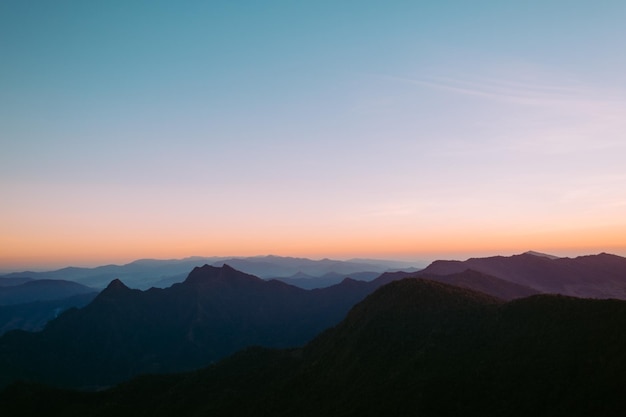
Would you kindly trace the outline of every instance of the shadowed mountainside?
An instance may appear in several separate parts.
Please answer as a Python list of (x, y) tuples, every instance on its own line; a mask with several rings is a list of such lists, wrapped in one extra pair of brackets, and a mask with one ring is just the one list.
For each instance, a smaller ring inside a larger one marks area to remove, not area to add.
[(623, 384), (626, 369), (626, 302), (617, 300), (591, 300), (552, 295), (538, 295), (505, 303), (485, 294), (426, 280), (406, 279), (384, 286), (355, 306), (339, 325), (323, 333), (302, 349), (278, 350), (250, 348), (197, 372), (165, 376), (144, 376), (103, 392), (91, 393), (65, 391), (32, 384), (14, 384), (0, 394), (0, 412), (11, 416), (30, 415), (104, 416), (113, 415), (190, 416), (194, 415), (329, 416), (361, 415), (482, 416), (554, 416), (621, 415), (626, 404), (626, 389)]
[(468, 269), (464, 271), (447, 275), (436, 275), (425, 272), (421, 272), (415, 275), (417, 277), (431, 280), (460, 287), (474, 290), (500, 298), (504, 300), (509, 300), (531, 296), (540, 293), (537, 290), (521, 285), (491, 276), (491, 275)]

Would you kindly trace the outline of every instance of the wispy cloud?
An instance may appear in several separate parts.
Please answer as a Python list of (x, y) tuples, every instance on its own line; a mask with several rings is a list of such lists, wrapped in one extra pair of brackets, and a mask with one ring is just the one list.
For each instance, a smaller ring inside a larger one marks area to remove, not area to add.
[(572, 81), (566, 77), (538, 75), (531, 77), (513, 73), (502, 76), (477, 76), (469, 74), (465, 76), (427, 75), (413, 78), (389, 76), (386, 79), (420, 88), (485, 100), (489, 103), (499, 106), (498, 111), (515, 122), (494, 119), (491, 123), (498, 124), (498, 135), (504, 139), (499, 141), (499, 146), (515, 151), (547, 153), (565, 153), (619, 148), (626, 149), (626, 96), (620, 94), (620, 90), (610, 91), (592, 87), (581, 82)]
[(434, 76), (418, 78), (410, 78), (389, 76), (388, 79), (428, 88), (459, 94), (516, 104), (538, 106), (565, 106), (569, 109), (587, 110), (586, 109), (612, 108), (617, 105), (624, 109), (626, 103), (623, 97), (613, 96), (606, 94), (601, 95), (597, 92), (578, 84), (574, 85), (547, 83), (527, 83), (504, 78), (467, 77), (463, 78), (444, 76)]

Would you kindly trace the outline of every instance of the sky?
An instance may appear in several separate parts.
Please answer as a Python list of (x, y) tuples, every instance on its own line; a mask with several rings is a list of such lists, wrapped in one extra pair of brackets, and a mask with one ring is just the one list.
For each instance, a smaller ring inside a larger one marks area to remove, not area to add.
[(189, 256), (274, 255), (339, 258), (366, 257), (414, 260), (453, 259), (536, 250), (564, 256), (608, 252), (626, 256), (626, 2), (620, 0), (476, 1), (185, 1), (42, 1), (0, 0), (0, 269), (11, 270), (123, 263), (139, 258), (177, 258)]

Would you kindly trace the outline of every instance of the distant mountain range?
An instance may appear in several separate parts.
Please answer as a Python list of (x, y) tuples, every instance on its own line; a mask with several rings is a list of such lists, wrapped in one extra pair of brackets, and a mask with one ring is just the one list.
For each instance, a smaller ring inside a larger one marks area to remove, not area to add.
[[(323, 276), (336, 275), (342, 279), (356, 273), (368, 272), (379, 275), (383, 272), (397, 270), (416, 271), (415, 264), (400, 261), (359, 259), (344, 261), (327, 259), (317, 260), (302, 258), (271, 256), (253, 257), (193, 257), (175, 260), (138, 260), (125, 265), (109, 265), (92, 268), (82, 268), (70, 267), (48, 272), (16, 272), (0, 276), (0, 286), (15, 285), (34, 279), (69, 280), (94, 288), (104, 288), (114, 279), (120, 279), (130, 288), (146, 289), (153, 287), (164, 288), (183, 280), (194, 267), (204, 265), (220, 266), (227, 264), (236, 269), (265, 279), (294, 277), (302, 274), (312, 277), (322, 277), (322, 284), (333, 284), (341, 281), (330, 281)], [(323, 285), (315, 285), (316, 289)], [(311, 287), (311, 282), (306, 286)]]
[(0, 276), (0, 288), (7, 286), (13, 286), (20, 285), (33, 280), (33, 279), (25, 276), (21, 276), (23, 273), (13, 273), (8, 276)]
[(113, 279), (119, 279), (131, 288), (146, 289), (151, 287), (164, 288), (183, 281), (194, 267), (206, 264), (218, 267), (227, 264), (236, 269), (266, 279), (276, 279), (304, 289), (322, 288), (339, 283), (346, 277), (369, 282), (384, 272), (402, 271), (427, 277), (443, 276), (472, 270), (542, 293), (556, 293), (581, 297), (626, 299), (626, 258), (604, 253), (573, 258), (561, 258), (547, 254), (530, 251), (519, 255), (473, 258), (463, 261), (436, 260), (422, 270), (407, 262), (363, 259), (341, 261), (328, 259), (316, 260), (301, 258), (270, 256), (226, 258), (213, 257), (209, 258), (195, 257), (176, 260), (139, 260), (122, 266), (112, 265), (90, 268), (67, 268), (46, 272), (21, 272), (0, 276), (0, 305), (1, 301), (1, 291), (4, 287), (13, 286), (32, 280), (65, 280), (100, 289), (105, 288)]
[(347, 274), (332, 272), (327, 273), (321, 276), (313, 276), (300, 272), (289, 277), (276, 277), (275, 279), (294, 286), (305, 289), (311, 289), (328, 287), (339, 283), (346, 278), (350, 278), (359, 281), (370, 281), (381, 275), (380, 272), (370, 272), (364, 271)]
[(425, 274), (446, 275), (460, 272), (470, 269), (530, 288), (542, 293), (553, 293), (579, 297), (600, 298), (611, 298), (626, 299), (626, 258), (604, 253), (573, 258), (559, 258), (533, 252), (529, 252), (508, 257), (498, 256), (483, 258), (472, 258), (465, 261), (435, 261), (421, 272)]
[(70, 297), (75, 295), (98, 292), (96, 290), (74, 282), (62, 280), (53, 280), (44, 279), (40, 280), (30, 280), (18, 285), (8, 286), (0, 286), (0, 305), (12, 305), (32, 302), (37, 301), (45, 301), (56, 300)]
[[(626, 405), (624, 382), (626, 375), (626, 302), (618, 300), (592, 300), (553, 295), (537, 295), (508, 302), (472, 290), (421, 279), (404, 279), (384, 286), (355, 306), (341, 323), (326, 331), (302, 348), (282, 350), (249, 348), (204, 369), (187, 374), (144, 376), (102, 392), (73, 392), (27, 383), (15, 384), (0, 393), (0, 414), (15, 416), (39, 415), (56, 416), (108, 416), (113, 415), (188, 416), (207, 415), (310, 416), (383, 415), (406, 416), (551, 416), (622, 415)], [(108, 297), (116, 292), (134, 294), (115, 282)], [(205, 280), (196, 272), (188, 285), (201, 284)], [(216, 289), (222, 284), (215, 283), (210, 286)]]

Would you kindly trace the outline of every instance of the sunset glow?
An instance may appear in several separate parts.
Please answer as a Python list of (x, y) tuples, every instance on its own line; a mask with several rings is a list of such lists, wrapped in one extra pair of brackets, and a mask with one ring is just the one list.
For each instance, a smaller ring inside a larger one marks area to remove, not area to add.
[(423, 264), (434, 259), (517, 253), (533, 250), (567, 256), (604, 252), (626, 255), (626, 56), (624, 52), (626, 2), (529, 2), (484, 6), (459, 1), (426, 2), (236, 2), (218, 6), (211, 2), (106, 2), (100, 3), (2, 2), (0, 13), (0, 271), (130, 262), (138, 258), (181, 258), (189, 256), (245, 256), (269, 254), (323, 258), (367, 257), (412, 260)]

